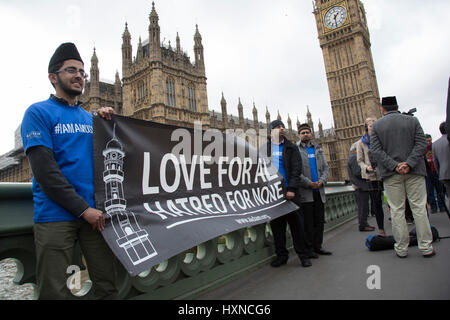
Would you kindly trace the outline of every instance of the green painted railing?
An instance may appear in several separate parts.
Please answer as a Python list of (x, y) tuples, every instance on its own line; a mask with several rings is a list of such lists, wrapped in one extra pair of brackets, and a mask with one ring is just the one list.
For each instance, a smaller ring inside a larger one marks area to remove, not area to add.
[[(206, 242), (175, 256), (143, 273), (135, 277), (130, 277), (121, 264), (117, 262), (119, 288), (121, 299), (189, 299), (211, 290), (268, 264), (274, 255), (272, 234), (268, 223), (238, 230)], [(32, 217), (33, 213), (31, 183), (0, 183), (0, 261), (6, 258), (13, 258), (17, 260), (18, 270), (14, 280), (15, 284), (35, 283), (35, 261), (34, 242), (32, 230), (33, 224)], [(357, 209), (353, 188), (343, 183), (329, 183), (326, 187), (327, 200), (325, 208), (326, 232), (356, 217)], [(81, 253), (79, 249), (75, 255), (73, 264), (82, 265)], [(80, 299), (88, 299), (93, 298), (89, 290), (86, 294), (73, 298)], [(288, 245), (292, 250), (292, 242), (289, 235), (288, 240)], [(90, 288), (87, 281), (85, 288)]]

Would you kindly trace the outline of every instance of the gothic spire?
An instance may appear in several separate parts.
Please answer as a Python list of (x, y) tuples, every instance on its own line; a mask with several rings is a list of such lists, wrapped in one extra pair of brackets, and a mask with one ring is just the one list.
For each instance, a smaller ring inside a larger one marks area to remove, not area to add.
[(202, 38), (200, 34), (198, 29), (198, 25), (196, 23), (196, 31), (194, 37), (194, 44), (195, 62), (195, 66), (203, 73), (205, 72), (204, 57), (203, 47), (202, 42)]
[(177, 31), (176, 42), (176, 50), (179, 55), (181, 53), (181, 49), (180, 40), (178, 32)]

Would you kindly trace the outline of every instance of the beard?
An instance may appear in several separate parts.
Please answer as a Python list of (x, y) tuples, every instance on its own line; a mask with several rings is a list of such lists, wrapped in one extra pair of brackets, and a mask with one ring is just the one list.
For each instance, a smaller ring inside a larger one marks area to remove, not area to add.
[(302, 141), (302, 142), (306, 144), (307, 144), (313, 139), (308, 138), (304, 138), (300, 140)]
[(81, 84), (81, 89), (75, 89), (71, 88), (70, 84), (71, 84), (70, 80), (68, 80), (65, 82), (60, 78), (58, 74), (57, 73), (57, 77), (60, 88), (64, 93), (70, 96), (75, 97), (76, 97), (82, 94), (83, 90), (83, 84)]

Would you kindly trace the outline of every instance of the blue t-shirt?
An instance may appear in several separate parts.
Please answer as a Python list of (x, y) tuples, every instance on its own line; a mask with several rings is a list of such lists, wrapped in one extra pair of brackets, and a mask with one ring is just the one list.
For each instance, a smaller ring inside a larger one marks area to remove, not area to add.
[(318, 177), (317, 165), (316, 163), (315, 150), (314, 146), (310, 146), (312, 147), (306, 147), (307, 150), (310, 167), (311, 174), (311, 178), (312, 182), (316, 182), (319, 180)]
[[(36, 103), (30, 106), (25, 113), (21, 127), (21, 134), (25, 153), (32, 146), (43, 146), (52, 150), (56, 161), (62, 173), (75, 190), (91, 207), (95, 208), (94, 191), (93, 138), (92, 115), (79, 106), (68, 106), (49, 98), (48, 100)], [(80, 220), (78, 218), (54, 202), (45, 194), (33, 177), (32, 184), (34, 207), (34, 221), (38, 223), (44, 222), (71, 221)]]
[(285, 186), (288, 187), (287, 179), (283, 161), (282, 153), (284, 145), (284, 143), (280, 143), (282, 144), (272, 144), (272, 163), (274, 167), (278, 170), (283, 177), (285, 182)]

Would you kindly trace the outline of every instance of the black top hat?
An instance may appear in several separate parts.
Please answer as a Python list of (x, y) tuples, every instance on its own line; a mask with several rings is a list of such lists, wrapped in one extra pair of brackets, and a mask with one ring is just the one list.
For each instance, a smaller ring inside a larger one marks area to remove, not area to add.
[(396, 101), (396, 96), (390, 96), (388, 97), (384, 97), (383, 96), (381, 105), (384, 107), (398, 107), (397, 100)]
[(285, 127), (284, 123), (280, 120), (275, 120), (271, 122), (270, 125), (270, 130), (271, 130), (281, 125), (281, 127), (282, 125), (284, 129)]
[(71, 59), (81, 61), (84, 65), (84, 63), (74, 43), (63, 43), (56, 49), (53, 55), (50, 60), (48, 68), (48, 72), (51, 73), (55, 72), (55, 66), (62, 62), (66, 61)]

